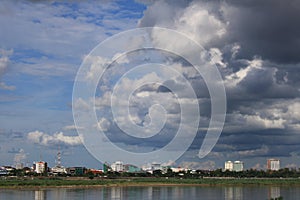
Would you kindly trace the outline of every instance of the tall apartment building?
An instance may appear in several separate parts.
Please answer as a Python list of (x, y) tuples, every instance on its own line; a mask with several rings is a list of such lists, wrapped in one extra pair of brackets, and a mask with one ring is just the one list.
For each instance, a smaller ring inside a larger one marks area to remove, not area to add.
[(267, 162), (267, 169), (270, 170), (278, 171), (280, 168), (280, 160), (278, 159), (268, 159)]
[(244, 163), (241, 161), (233, 161), (235, 162), (230, 161), (226, 161), (225, 164), (225, 170), (233, 171), (240, 172), (238, 171), (243, 171), (244, 169)]
[(231, 161), (226, 161), (225, 164), (225, 170), (232, 171), (233, 171), (233, 162)]

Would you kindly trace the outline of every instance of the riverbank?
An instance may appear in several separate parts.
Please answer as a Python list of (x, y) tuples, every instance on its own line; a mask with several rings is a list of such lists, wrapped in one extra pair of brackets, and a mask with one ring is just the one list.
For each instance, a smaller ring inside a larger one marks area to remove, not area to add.
[(245, 178), (241, 179), (235, 178), (213, 178), (191, 179), (167, 178), (133, 178), (111, 179), (82, 179), (54, 178), (30, 178), (23, 179), (17, 178), (19, 179), (0, 179), (0, 188), (57, 188), (61, 187), (68, 188), (81, 188), (104, 187), (110, 187), (119, 186), (123, 187), (132, 186), (242, 186), (246, 185), (248, 186), (255, 185), (253, 186), (264, 185), (289, 186), (300, 186), (300, 179), (298, 178), (281, 179), (259, 178)]

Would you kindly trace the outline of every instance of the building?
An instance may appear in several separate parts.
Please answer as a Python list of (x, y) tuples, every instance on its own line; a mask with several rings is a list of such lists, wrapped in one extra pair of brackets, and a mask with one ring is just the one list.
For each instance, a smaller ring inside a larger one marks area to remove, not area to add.
[(162, 170), (161, 164), (159, 163), (155, 163), (155, 162), (151, 164), (151, 170), (153, 171), (158, 170)]
[(233, 166), (233, 171), (238, 172), (243, 171), (244, 167), (244, 163), (241, 161), (234, 161)]
[(124, 166), (122, 161), (117, 161), (111, 165), (111, 169), (116, 172), (123, 172), (124, 170)]
[(184, 168), (178, 167), (171, 167), (172, 172), (177, 173), (184, 171)]
[(268, 170), (277, 171), (280, 169), (280, 160), (278, 159), (268, 159), (267, 162), (267, 168)]
[(61, 166), (56, 166), (52, 168), (51, 167), (51, 172), (54, 174), (66, 174), (67, 173), (66, 168), (65, 168)]
[(16, 165), (16, 169), (23, 169), (24, 167), (23, 163), (17, 163)]
[(11, 166), (3, 166), (0, 168), (4, 170), (8, 173), (6, 174), (10, 174), (17, 168), (15, 168)]
[(7, 170), (5, 168), (1, 167), (0, 168), (0, 176), (3, 175), (8, 175), (9, 174)]
[(233, 162), (231, 161), (226, 161), (225, 164), (225, 171), (228, 170), (229, 171), (233, 171)]
[(75, 176), (81, 176), (85, 174), (87, 170), (85, 167), (70, 167), (66, 168), (66, 170), (67, 174)]
[(135, 173), (143, 171), (141, 169), (141, 168), (138, 167), (134, 165), (129, 164), (125, 164), (127, 165), (124, 165), (124, 171), (130, 173)]
[(110, 166), (110, 163), (109, 165), (106, 161), (103, 165), (103, 172), (106, 173), (109, 171), (113, 171), (112, 170)]
[(36, 161), (33, 165), (33, 168), (36, 173), (41, 174), (47, 172), (48, 167), (47, 166), (47, 162), (41, 161), (37, 162)]
[(95, 169), (87, 169), (87, 173), (91, 173), (95, 176), (97, 176), (103, 174), (103, 170)]

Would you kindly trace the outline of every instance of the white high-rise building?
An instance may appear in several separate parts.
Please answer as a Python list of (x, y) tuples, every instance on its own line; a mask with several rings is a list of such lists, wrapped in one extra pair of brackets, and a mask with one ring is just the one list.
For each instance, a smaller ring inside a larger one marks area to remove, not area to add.
[(228, 170), (229, 171), (233, 171), (233, 162), (231, 161), (226, 161), (225, 164), (225, 171)]
[(244, 163), (241, 161), (234, 161), (233, 166), (233, 171), (239, 172), (244, 170)]
[(268, 159), (267, 162), (267, 169), (270, 170), (278, 171), (280, 168), (280, 160), (278, 159)]

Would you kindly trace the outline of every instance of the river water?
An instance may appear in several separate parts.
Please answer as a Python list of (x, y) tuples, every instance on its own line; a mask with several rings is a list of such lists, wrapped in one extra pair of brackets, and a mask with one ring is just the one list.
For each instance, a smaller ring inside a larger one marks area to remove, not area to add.
[(300, 199), (300, 187), (294, 186), (289, 187), (287, 186), (240, 186), (242, 187), (236, 186), (232, 187), (228, 186), (156, 186), (140, 186), (138, 187), (110, 187), (88, 188), (83, 189), (75, 188), (57, 188), (35, 189), (0, 189), (0, 199), (11, 200), (11, 199), (30, 200), (50, 200), (67, 199), (74, 200), (93, 199), (134, 200), (151, 200), (149, 199), (160, 200), (170, 199), (174, 200), (178, 199), (189, 200), (199, 199), (210, 200), (264, 200), (281, 197), (285, 200), (293, 200)]

